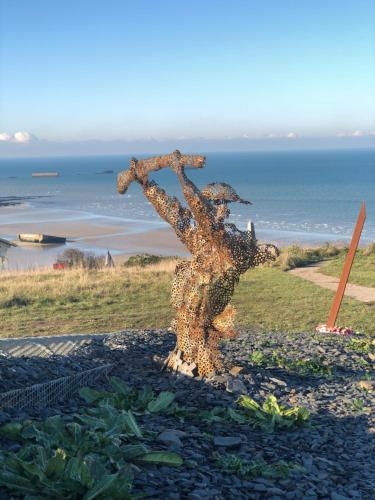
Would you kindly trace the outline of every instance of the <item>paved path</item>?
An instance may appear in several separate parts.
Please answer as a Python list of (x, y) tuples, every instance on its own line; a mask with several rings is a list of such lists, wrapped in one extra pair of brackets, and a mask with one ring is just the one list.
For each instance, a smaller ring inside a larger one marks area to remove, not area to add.
[(84, 345), (89, 344), (93, 338), (102, 338), (107, 337), (110, 333), (106, 334), (78, 334), (37, 337), (13, 338), (0, 339), (0, 355), (17, 356), (15, 357), (26, 356), (30, 356), (49, 357), (55, 355), (69, 355)]
[[(320, 273), (320, 264), (294, 269), (287, 271), (291, 274), (312, 282), (322, 287), (336, 292), (339, 280), (340, 279)], [(369, 303), (375, 302), (375, 288), (351, 284), (347, 284), (345, 296), (350, 297), (362, 302)]]

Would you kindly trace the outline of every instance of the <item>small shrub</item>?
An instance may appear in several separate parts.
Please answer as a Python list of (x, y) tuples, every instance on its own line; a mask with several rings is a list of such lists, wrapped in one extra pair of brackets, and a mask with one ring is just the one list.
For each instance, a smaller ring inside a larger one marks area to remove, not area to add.
[(78, 249), (74, 248), (68, 248), (57, 258), (73, 269), (74, 268), (81, 267), (87, 269), (99, 269), (104, 266), (105, 258), (103, 255), (97, 256), (92, 252), (82, 251)]
[(150, 265), (157, 264), (163, 261), (174, 260), (178, 257), (162, 256), (155, 255), (144, 253), (146, 254), (140, 254), (134, 255), (129, 257), (127, 261), (125, 261), (123, 265), (126, 267), (145, 267)]
[(298, 267), (303, 267), (316, 262), (331, 258), (340, 254), (341, 250), (329, 243), (327, 243), (322, 247), (309, 249), (305, 249), (297, 245), (293, 245), (282, 250), (282, 251), (275, 264), (277, 266), (281, 267), (281, 269), (286, 271)]
[(363, 256), (368, 256), (375, 255), (375, 241), (364, 248), (361, 252)]

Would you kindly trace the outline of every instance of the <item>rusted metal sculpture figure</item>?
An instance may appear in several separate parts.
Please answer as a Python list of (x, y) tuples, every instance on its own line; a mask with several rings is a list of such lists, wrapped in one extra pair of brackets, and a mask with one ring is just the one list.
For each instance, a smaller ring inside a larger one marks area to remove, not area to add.
[[(183, 261), (177, 265), (172, 289), (172, 302), (176, 315), (172, 325), (176, 333), (177, 339), (175, 350), (168, 356), (165, 366), (192, 375), (209, 376), (222, 369), (219, 353), (219, 344), (221, 339), (235, 336), (233, 324), (236, 309), (229, 303), (241, 274), (250, 268), (276, 258), (279, 250), (273, 245), (258, 245), (253, 231), (240, 231), (235, 225), (224, 222), (230, 213), (228, 207), (229, 202), (251, 203), (240, 198), (229, 184), (213, 183), (200, 191), (185, 174), (185, 167), (202, 168), (206, 162), (203, 156), (186, 156), (177, 151), (172, 154), (139, 161), (131, 159), (129, 170), (121, 172), (118, 177), (118, 191), (123, 194), (133, 180), (141, 185), (145, 195), (155, 208), (161, 217), (171, 225), (179, 238), (192, 254), (192, 259)], [(158, 184), (148, 178), (148, 174), (169, 165), (176, 174), (180, 182), (184, 196), (189, 208), (183, 207), (177, 198), (169, 196)]]

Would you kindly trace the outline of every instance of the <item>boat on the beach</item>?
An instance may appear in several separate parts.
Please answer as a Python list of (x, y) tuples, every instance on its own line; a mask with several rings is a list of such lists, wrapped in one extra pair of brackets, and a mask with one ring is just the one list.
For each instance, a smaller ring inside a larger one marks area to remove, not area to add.
[(18, 234), (18, 239), (23, 242), (43, 244), (65, 244), (66, 242), (66, 237), (54, 236), (43, 234)]
[(58, 177), (60, 175), (59, 172), (33, 172), (32, 175), (32, 177)]

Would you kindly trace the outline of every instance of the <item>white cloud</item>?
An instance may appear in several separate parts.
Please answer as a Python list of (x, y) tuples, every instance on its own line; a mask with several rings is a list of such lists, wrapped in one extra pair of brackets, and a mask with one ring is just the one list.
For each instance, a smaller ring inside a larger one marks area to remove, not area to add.
[(289, 132), (286, 137), (289, 139), (295, 139), (297, 138), (297, 134), (293, 132)]
[(9, 141), (12, 139), (11, 135), (10, 135), (6, 133), (0, 133), (0, 141), (8, 142)]
[(5, 132), (1, 133), (0, 134), (0, 142), (7, 142), (12, 143), (27, 144), (32, 141), (36, 139), (31, 133), (24, 131), (21, 131), (17, 132), (12, 135)]
[(360, 130), (356, 130), (354, 131), (350, 131), (340, 132), (335, 135), (338, 137), (362, 137), (372, 135), (375, 133), (371, 132), (367, 132)]
[(28, 143), (32, 140), (32, 136), (29, 132), (25, 132), (19, 131), (21, 132), (16, 132), (14, 135), (14, 141), (20, 143)]

